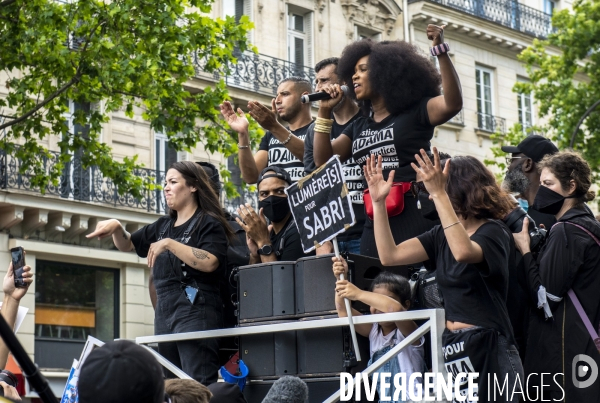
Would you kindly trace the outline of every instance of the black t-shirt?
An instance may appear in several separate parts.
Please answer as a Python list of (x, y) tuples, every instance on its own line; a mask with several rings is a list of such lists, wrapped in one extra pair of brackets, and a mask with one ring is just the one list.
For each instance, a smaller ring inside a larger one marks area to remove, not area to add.
[[(267, 166), (277, 166), (286, 170), (290, 175), (293, 182), (296, 182), (304, 176), (304, 164), (290, 152), (271, 132), (267, 131), (260, 142), (259, 150), (263, 150), (268, 152), (268, 159)], [(300, 139), (304, 141), (307, 134), (312, 128), (314, 125), (314, 121), (309, 124), (296, 130), (291, 130), (292, 133)]]
[(508, 315), (506, 305), (509, 275), (510, 242), (509, 235), (502, 228), (500, 223), (493, 221), (489, 221), (480, 226), (470, 239), (475, 242), (482, 248), (484, 261), (477, 264), (460, 263), (456, 261), (447, 242), (443, 228), (439, 225), (417, 237), (423, 246), (429, 258), (435, 261), (435, 269), (438, 286), (443, 296), (446, 319), (494, 329), (514, 343), (512, 329)]
[[(197, 249), (201, 249), (212, 254), (218, 259), (219, 265), (215, 271), (209, 273), (200, 271), (187, 265), (181, 269), (187, 272), (188, 276), (196, 280), (198, 284), (204, 284), (218, 287), (219, 281), (225, 270), (227, 262), (227, 255), (228, 243), (225, 230), (217, 219), (207, 214), (202, 214), (186, 245)], [(158, 241), (159, 236), (164, 227), (172, 218), (164, 215), (155, 222), (144, 227), (132, 234), (131, 239), (139, 257), (147, 257), (148, 251), (151, 244)], [(154, 282), (156, 289), (179, 284), (180, 279), (175, 270), (175, 266), (163, 268), (153, 268)], [(163, 238), (178, 239), (182, 237), (193, 217), (186, 222), (175, 227), (170, 224)], [(177, 264), (178, 259), (174, 258), (173, 262)]]
[(421, 148), (430, 151), (430, 141), (433, 137), (434, 127), (430, 123), (427, 108), (427, 103), (430, 98), (424, 98), (411, 109), (396, 115), (391, 115), (379, 122), (374, 122), (372, 118), (360, 117), (345, 129), (342, 134), (348, 136), (352, 141), (352, 155), (357, 164), (362, 168), (365, 164), (366, 158), (372, 155), (383, 155), (382, 163), (384, 178), (387, 179), (390, 171), (395, 170), (394, 182), (407, 182), (415, 180), (415, 173), (410, 164), (415, 161), (414, 155), (419, 153)]
[[(352, 204), (356, 220), (356, 224), (348, 229), (347, 231), (337, 237), (338, 241), (344, 242), (361, 237), (366, 216), (364, 209), (363, 196), (364, 185), (363, 183), (364, 175), (362, 170), (352, 157), (341, 164)], [(313, 152), (314, 146), (314, 128), (311, 128), (307, 134), (304, 141), (304, 155), (303, 162), (304, 162), (305, 176), (311, 173), (316, 169)], [(361, 116), (360, 111), (349, 120), (349, 121), (342, 125), (338, 124), (332, 116), (334, 120), (331, 135), (332, 140), (336, 139), (351, 123)]]
[(272, 230), (270, 234), (270, 238), (274, 253), (276, 253), (279, 261), (295, 261), (301, 258), (314, 255), (314, 252), (306, 254), (303, 251), (299, 233), (295, 224), (292, 213), (283, 227), (277, 234)]

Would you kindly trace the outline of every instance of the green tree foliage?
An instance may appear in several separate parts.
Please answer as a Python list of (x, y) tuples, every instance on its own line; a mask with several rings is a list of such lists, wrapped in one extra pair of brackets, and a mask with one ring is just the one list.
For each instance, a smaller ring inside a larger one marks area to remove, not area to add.
[[(600, 99), (600, 1), (592, 0), (577, 0), (573, 5), (573, 10), (565, 9), (555, 13), (552, 19), (554, 30), (546, 40), (537, 40), (520, 54), (519, 58), (525, 65), (531, 81), (516, 83), (514, 90), (519, 93), (533, 93), (539, 107), (539, 116), (548, 118), (548, 123), (541, 128), (543, 133), (557, 141), (559, 149), (568, 148), (575, 127), (588, 108)], [(596, 172), (600, 166), (600, 109), (587, 117), (578, 133), (573, 148), (580, 151)]]
[[(208, 72), (224, 68), (233, 61), (235, 52), (247, 50), (246, 33), (253, 26), (245, 16), (238, 23), (231, 17), (214, 19), (209, 16), (212, 0), (69, 0), (0, 0), (0, 41), (2, 48), (0, 59), (0, 74), (9, 76), (0, 86), (6, 86), (8, 94), (0, 99), (0, 132), (4, 133), (0, 140), (0, 149), (23, 160), (21, 170), (31, 174), (32, 184), (42, 191), (50, 184), (56, 185), (63, 169), (75, 153), (80, 156), (83, 167), (97, 165), (104, 176), (112, 179), (121, 193), (127, 191), (137, 196), (146, 184), (133, 171), (139, 164), (135, 155), (118, 162), (113, 158), (111, 149), (100, 141), (101, 128), (115, 111), (124, 110), (128, 117), (134, 117), (134, 108), (140, 108), (154, 130), (165, 133), (174, 148), (188, 151), (200, 141), (209, 152), (220, 152), (227, 156), (237, 151), (236, 141), (223, 127), (217, 107), (228, 96), (223, 81), (202, 90), (190, 90), (184, 86), (195, 74), (199, 65)], [(87, 113), (82, 110), (75, 112), (73, 119), (75, 126), (89, 126), (86, 131), (69, 130), (68, 100), (102, 106)], [(44, 145), (50, 135), (57, 135), (60, 154), (50, 170), (46, 160), (54, 158)], [(23, 143), (20, 147), (13, 146), (17, 142)]]

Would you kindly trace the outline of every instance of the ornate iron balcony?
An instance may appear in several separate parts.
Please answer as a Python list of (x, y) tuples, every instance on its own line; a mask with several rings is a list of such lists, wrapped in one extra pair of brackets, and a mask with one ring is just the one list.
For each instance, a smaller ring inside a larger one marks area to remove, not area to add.
[(477, 128), (480, 130), (493, 133), (497, 132), (506, 133), (506, 121), (504, 118), (498, 117), (491, 115), (478, 112), (477, 115), (478, 124)]
[[(551, 21), (551, 15), (531, 7), (521, 4), (515, 0), (429, 0), (448, 7), (459, 10), (486, 20), (494, 22), (504, 26), (538, 38), (546, 38), (552, 30)], [(422, 0), (409, 0), (409, 3), (414, 3)]]
[(276, 96), (279, 82), (285, 78), (296, 76), (308, 80), (311, 84), (315, 82), (316, 75), (313, 68), (296, 64), (277, 58), (261, 54), (257, 54), (248, 52), (240, 52), (236, 55), (237, 63), (228, 65), (220, 71), (212, 73), (207, 73), (204, 68), (206, 64), (205, 60), (196, 57), (194, 63), (197, 77), (213, 81), (217, 81), (222, 78), (228, 86), (247, 90), (269, 96)]
[[(140, 199), (134, 197), (130, 194), (119, 195), (115, 186), (111, 180), (103, 176), (98, 167), (94, 166), (84, 169), (79, 158), (76, 155), (63, 171), (58, 186), (46, 186), (46, 194), (69, 200), (95, 203), (117, 207), (123, 207), (137, 209), (160, 214), (165, 214), (165, 202), (162, 190), (146, 191), (145, 195)], [(31, 173), (20, 174), (19, 170), (21, 163), (19, 159), (0, 149), (0, 189), (12, 189), (35, 193), (40, 193), (39, 189), (32, 186), (30, 181)], [(159, 185), (163, 185), (165, 173), (151, 169), (138, 169), (133, 173), (143, 179)], [(44, 160), (47, 173), (53, 167), (59, 156), (59, 152), (51, 152), (52, 158)]]

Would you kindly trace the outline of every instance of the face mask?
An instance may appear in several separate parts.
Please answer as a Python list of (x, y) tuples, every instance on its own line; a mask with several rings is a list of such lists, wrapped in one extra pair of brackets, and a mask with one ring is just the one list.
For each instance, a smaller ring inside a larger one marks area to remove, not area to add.
[(417, 206), (420, 211), (422, 216), (427, 219), (433, 221), (439, 220), (439, 216), (437, 211), (435, 207), (435, 203), (429, 199), (429, 194), (421, 191), (419, 191), (418, 196)]
[(548, 214), (555, 215), (560, 211), (563, 205), (566, 198), (573, 198), (576, 196), (570, 196), (566, 197), (552, 190), (545, 186), (540, 186), (536, 195), (533, 203), (532, 208), (542, 213)]
[(262, 208), (263, 210), (263, 214), (272, 222), (276, 223), (281, 221), (287, 216), (290, 211), (290, 209), (287, 197), (281, 197), (272, 195), (259, 202), (259, 209)]

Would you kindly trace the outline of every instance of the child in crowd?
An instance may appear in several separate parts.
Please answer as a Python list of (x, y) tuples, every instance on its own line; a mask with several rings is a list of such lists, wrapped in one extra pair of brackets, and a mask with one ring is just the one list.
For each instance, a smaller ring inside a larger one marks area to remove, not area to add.
[[(337, 279), (335, 294), (336, 309), (339, 317), (347, 317), (344, 298), (354, 301), (360, 301), (370, 306), (371, 314), (399, 312), (408, 310), (411, 305), (411, 289), (407, 279), (399, 275), (384, 271), (373, 280), (370, 291), (363, 291), (347, 280), (340, 280), (340, 274), (344, 274), (344, 278), (348, 278), (348, 265), (344, 259), (334, 257), (333, 272)], [(385, 354), (417, 329), (416, 323), (411, 320), (375, 323), (371, 324), (355, 324), (355, 329), (358, 334), (369, 338), (370, 346), (370, 365)], [(392, 398), (393, 403), (401, 402), (402, 394), (399, 394), (399, 400), (393, 399), (395, 389), (393, 385), (394, 374), (405, 373), (407, 382), (413, 372), (423, 373), (425, 369), (424, 352), (424, 336), (406, 348), (397, 355), (397, 359), (391, 359), (374, 372), (385, 373), (391, 373), (390, 389), (385, 391), (386, 395)], [(359, 316), (363, 314), (352, 308), (352, 315)], [(418, 387), (415, 382), (414, 395), (418, 395)], [(408, 389), (406, 399), (408, 400)], [(421, 382), (421, 378), (416, 379)]]

